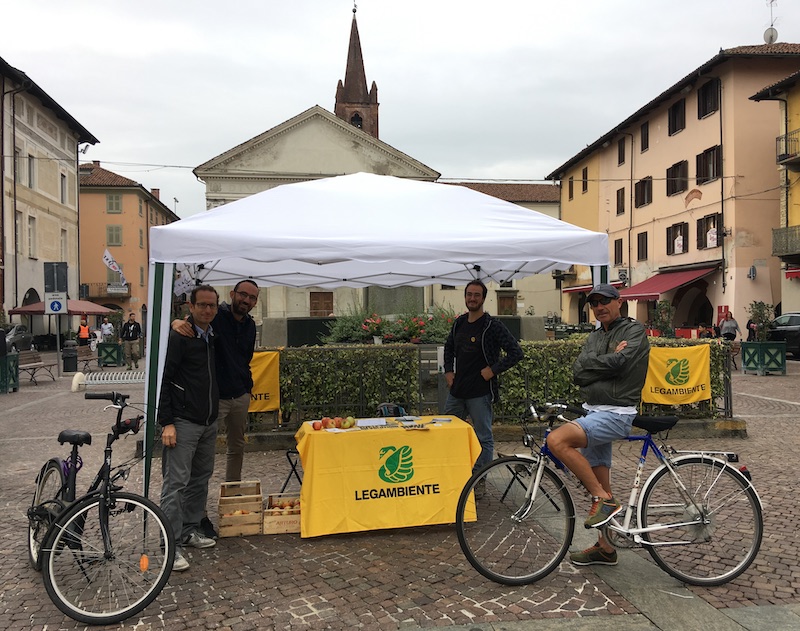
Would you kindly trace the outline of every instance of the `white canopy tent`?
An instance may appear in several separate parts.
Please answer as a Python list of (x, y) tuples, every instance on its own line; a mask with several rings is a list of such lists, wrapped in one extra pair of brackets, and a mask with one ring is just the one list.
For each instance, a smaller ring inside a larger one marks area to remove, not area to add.
[(196, 282), (229, 286), (244, 278), (252, 278), (259, 286), (332, 287), (459, 285), (475, 278), (500, 282), (574, 265), (608, 266), (607, 234), (593, 232), (464, 187), (361, 173), (280, 186), (150, 231), (150, 317), (148, 322), (147, 445), (151, 444), (155, 423), (155, 412), (170, 320), (170, 305), (176, 264), (181, 264)]

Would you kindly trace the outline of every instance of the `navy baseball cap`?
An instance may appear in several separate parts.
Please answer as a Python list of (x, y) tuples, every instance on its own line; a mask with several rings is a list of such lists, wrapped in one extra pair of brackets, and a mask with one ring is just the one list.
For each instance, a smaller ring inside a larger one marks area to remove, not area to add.
[(593, 288), (589, 294), (589, 298), (593, 295), (599, 295), (614, 299), (620, 298), (620, 294), (618, 290), (610, 284), (605, 283), (601, 283), (593, 287)]

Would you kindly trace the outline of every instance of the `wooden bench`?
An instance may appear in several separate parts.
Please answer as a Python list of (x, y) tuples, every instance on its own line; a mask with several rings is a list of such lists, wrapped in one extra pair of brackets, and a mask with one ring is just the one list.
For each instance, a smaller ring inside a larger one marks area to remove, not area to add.
[(36, 379), (37, 372), (42, 371), (46, 371), (55, 382), (55, 376), (51, 370), (57, 366), (57, 361), (47, 362), (43, 361), (40, 355), (37, 351), (27, 350), (19, 352), (18, 360), (20, 373), (24, 372), (29, 374), (31, 380), (35, 385), (39, 385)]
[(102, 365), (100, 365), (94, 352), (90, 346), (77, 346), (77, 358), (78, 364), (83, 364), (83, 368), (81, 372), (87, 373), (92, 371), (92, 364), (96, 368), (102, 369)]

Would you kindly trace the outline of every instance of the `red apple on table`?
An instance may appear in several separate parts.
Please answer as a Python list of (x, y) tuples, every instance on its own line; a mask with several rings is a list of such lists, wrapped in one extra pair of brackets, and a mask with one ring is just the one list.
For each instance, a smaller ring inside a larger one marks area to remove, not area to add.
[(341, 417), (336, 417), (333, 419), (336, 428), (341, 428), (343, 420), (345, 420)]
[(322, 429), (323, 425), (321, 421), (317, 420), (318, 421), (313, 421), (312, 424), (313, 429), (318, 431)]
[(322, 420), (322, 424), (325, 429), (335, 428), (335, 424), (334, 420), (328, 417), (324, 417)]

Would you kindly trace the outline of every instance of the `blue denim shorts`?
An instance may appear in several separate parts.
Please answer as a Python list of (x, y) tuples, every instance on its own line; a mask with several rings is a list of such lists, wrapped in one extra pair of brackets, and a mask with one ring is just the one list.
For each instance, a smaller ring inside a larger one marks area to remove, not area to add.
[(587, 447), (582, 449), (582, 453), (592, 467), (599, 466), (611, 467), (612, 455), (612, 442), (627, 437), (630, 433), (635, 414), (620, 414), (608, 411), (593, 411), (584, 416), (573, 421), (583, 429), (587, 437)]

